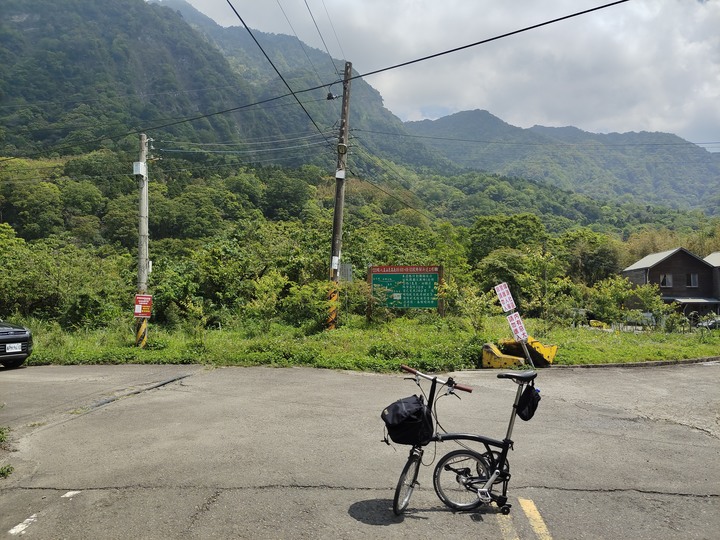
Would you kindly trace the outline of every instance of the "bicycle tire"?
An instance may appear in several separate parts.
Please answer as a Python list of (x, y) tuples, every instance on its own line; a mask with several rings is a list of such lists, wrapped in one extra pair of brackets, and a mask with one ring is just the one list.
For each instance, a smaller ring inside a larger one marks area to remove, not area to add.
[(483, 504), (478, 495), (477, 490), (487, 482), (489, 476), (487, 463), (481, 454), (471, 450), (461, 449), (449, 452), (438, 462), (433, 474), (433, 484), (437, 495), (444, 504), (454, 510), (472, 510)]
[(401, 474), (396, 488), (393, 503), (393, 512), (399, 516), (405, 511), (408, 505), (415, 486), (421, 461), (421, 455), (412, 450)]

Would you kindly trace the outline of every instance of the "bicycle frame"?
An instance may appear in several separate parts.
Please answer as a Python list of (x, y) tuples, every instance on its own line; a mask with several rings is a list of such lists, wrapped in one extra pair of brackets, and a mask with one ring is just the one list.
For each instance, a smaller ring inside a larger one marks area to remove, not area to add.
[[(505, 438), (501, 440), (477, 434), (465, 433), (436, 433), (431, 441), (440, 442), (458, 440), (465, 440), (479, 443), (483, 445), (490, 460), (488, 464), (491, 475), (481, 486), (477, 488), (480, 499), (487, 503), (495, 499), (501, 507), (506, 501), (507, 486), (510, 478), (510, 474), (506, 467), (508, 453), (513, 447), (512, 434), (517, 414), (517, 406), (521, 395), (526, 383), (515, 381), (518, 386)], [(490, 490), (492, 485), (499, 480), (503, 482), (502, 496), (494, 496)], [(492, 448), (500, 449), (499, 456)]]
[[(509, 378), (518, 385), (505, 437), (501, 440), (478, 434), (454, 432), (448, 433), (441, 433), (435, 432), (430, 442), (461, 441), (468, 441), (483, 444), (485, 452), (482, 456), (487, 467), (488, 477), (470, 477), (466, 479), (465, 487), (476, 492), (479, 499), (484, 503), (495, 501), (504, 513), (509, 512), (510, 506), (507, 502), (507, 490), (510, 477), (508, 462), (508, 453), (513, 447), (512, 435), (517, 414), (517, 407), (524, 389), (535, 377), (535, 371), (519, 373), (499, 373), (497, 378)], [(401, 366), (403, 370), (415, 375), (415, 382), (420, 386), (419, 378), (423, 378), (432, 382), (428, 396), (428, 401), (435, 416), (435, 399), (438, 381), (448, 387), (448, 393), (453, 393), (457, 389), (470, 392), (472, 388), (455, 383), (451, 378), (445, 381), (434, 376), (426, 375), (406, 366)], [(498, 482), (503, 482), (502, 493), (498, 495), (492, 492), (492, 486)], [(422, 446), (412, 446), (410, 453), (411, 457), (415, 453), (422, 457), (423, 451)]]

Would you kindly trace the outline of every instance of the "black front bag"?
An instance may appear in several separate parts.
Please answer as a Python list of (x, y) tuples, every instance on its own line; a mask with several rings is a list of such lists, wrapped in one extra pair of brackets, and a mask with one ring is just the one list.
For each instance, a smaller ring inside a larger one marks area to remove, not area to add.
[(397, 444), (412, 445), (424, 445), (430, 442), (434, 431), (432, 417), (429, 409), (422, 397), (415, 395), (399, 400), (386, 407), (381, 413), (381, 417), (385, 423), (390, 439)]

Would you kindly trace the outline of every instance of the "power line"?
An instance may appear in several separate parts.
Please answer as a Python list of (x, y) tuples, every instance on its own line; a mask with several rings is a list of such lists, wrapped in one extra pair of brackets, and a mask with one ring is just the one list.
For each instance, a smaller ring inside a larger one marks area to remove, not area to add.
[(333, 23), (324, 0), (321, 0), (327, 17), (334, 34), (337, 43), (342, 55), (343, 59), (347, 59), (339, 39)]
[[(286, 80), (283, 76), (260, 44), (251, 30), (240, 15), (230, 0), (226, 0), (226, 1), (245, 28), (251, 37), (273, 68), (276, 73), (290, 92), (317, 130), (322, 135), (322, 131)], [(330, 141), (326, 139), (327, 144), (331, 145)]]
[(202, 147), (219, 146), (251, 146), (266, 145), (318, 138), (318, 133), (313, 133), (313, 134), (294, 137), (274, 138), (266, 137), (254, 139), (249, 139), (242, 142), (208, 143), (200, 143), (193, 141), (183, 141), (169, 140), (155, 139), (156, 142), (160, 142), (168, 144), (184, 144)]
[(360, 128), (353, 128), (351, 131), (401, 137), (456, 142), (477, 143), (514, 146), (549, 146), (572, 147), (580, 147), (586, 149), (600, 149), (606, 147), (660, 146), (684, 146), (693, 145), (695, 146), (720, 144), (720, 142), (698, 142), (698, 143), (687, 141), (671, 143), (650, 142), (644, 143), (606, 143), (601, 141), (585, 142), (580, 143), (552, 142), (545, 143), (541, 142), (501, 141), (497, 140), (470, 139), (424, 135), (396, 132), (389, 132), (373, 130), (367, 130)]
[(318, 82), (322, 83), (322, 80), (304, 45), (302, 41), (299, 37), (288, 17), (280, 2), (280, 0), (276, 0), (279, 7), (292, 31), (299, 43), (318, 80)]
[(156, 151), (170, 153), (192, 153), (215, 154), (232, 154), (241, 155), (282, 151), (286, 150), (302, 148), (307, 148), (326, 144), (326, 141), (319, 141), (319, 142), (300, 145), (289, 146), (277, 148), (246, 150), (210, 150), (174, 149), (158, 148)]
[(464, 50), (526, 32), (566, 20), (618, 5), (630, 1), (628, 0), (618, 0), (614, 2), (575, 13), (533, 25), (520, 29), (476, 42), (423, 57), (365, 73), (356, 77), (366, 77), (407, 66)]
[(327, 45), (321, 31), (320, 30), (310, 7), (307, 1), (308, 0), (304, 0), (304, 2), (312, 20), (317, 31), (328, 55), (337, 75), (340, 76), (340, 72), (334, 61), (333, 57), (330, 53)]
[[(432, 220), (431, 216), (427, 215), (421, 210), (415, 207), (406, 201), (402, 199), (369, 180), (363, 178), (363, 181), (369, 184), (376, 189), (409, 209), (414, 211), (426, 219)], [(380, 169), (387, 167), (391, 169), (396, 176), (401, 177), (402, 175), (390, 165), (383, 163), (375, 156), (358, 144), (356, 148), (362, 153), (371, 161), (373, 161)]]

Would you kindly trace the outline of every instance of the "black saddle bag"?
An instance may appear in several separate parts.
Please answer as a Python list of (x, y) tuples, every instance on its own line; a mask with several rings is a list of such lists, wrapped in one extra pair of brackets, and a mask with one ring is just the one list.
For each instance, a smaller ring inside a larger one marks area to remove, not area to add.
[(517, 413), (520, 418), (525, 421), (529, 421), (533, 417), (541, 399), (539, 391), (534, 385), (534, 382), (529, 382), (523, 391), (517, 405)]

